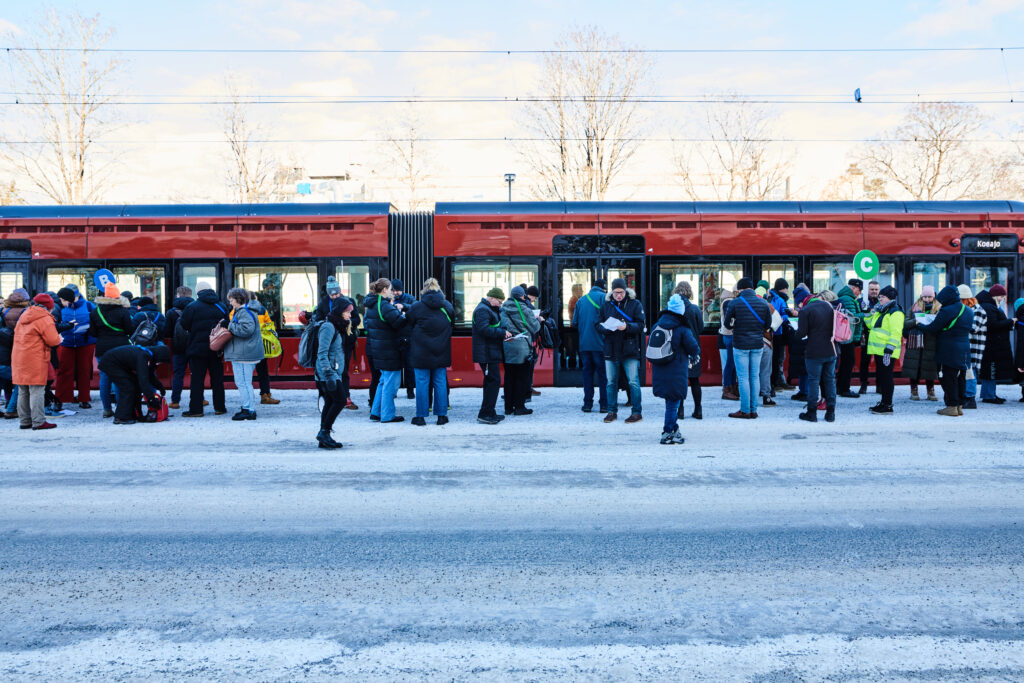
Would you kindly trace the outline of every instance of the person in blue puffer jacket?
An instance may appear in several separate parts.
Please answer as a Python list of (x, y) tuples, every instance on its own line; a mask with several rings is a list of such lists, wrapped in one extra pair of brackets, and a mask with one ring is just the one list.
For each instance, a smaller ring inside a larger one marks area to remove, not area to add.
[(67, 331), (63, 332), (63, 341), (58, 350), (58, 369), (55, 384), (55, 394), (58, 400), (64, 403), (73, 403), (76, 385), (79, 405), (83, 409), (91, 408), (90, 384), (92, 378), (96, 339), (89, 335), (90, 313), (96, 306), (82, 297), (77, 286), (70, 283), (57, 292), (63, 306), (60, 312), (60, 323), (68, 326)]
[(973, 325), (974, 311), (962, 303), (957, 288), (946, 285), (936, 297), (941, 306), (933, 321), (926, 325), (918, 324), (915, 318), (912, 322), (912, 326), (921, 331), (937, 334), (935, 361), (941, 368), (941, 379), (946, 407), (937, 411), (941, 415), (957, 417), (963, 415), (962, 408), (965, 402), (965, 390), (966, 372), (971, 363), (969, 338)]
[(578, 331), (579, 341), (578, 347), (581, 365), (584, 395), (582, 411), (591, 413), (593, 409), (594, 387), (596, 382), (599, 389), (599, 410), (603, 413), (607, 412), (607, 385), (604, 360), (604, 339), (594, 326), (601, 321), (600, 312), (605, 296), (606, 281), (601, 278), (594, 280), (591, 290), (577, 301), (572, 317), (571, 326)]
[(698, 342), (686, 318), (687, 308), (686, 301), (679, 293), (674, 293), (669, 299), (666, 310), (661, 311), (656, 325), (672, 332), (671, 346), (673, 350), (671, 362), (660, 364), (652, 363), (652, 394), (665, 400), (665, 419), (660, 443), (666, 445), (685, 443), (678, 430), (678, 415), (681, 402), (685, 398), (689, 380), (689, 369), (694, 366), (699, 366), (699, 347)]

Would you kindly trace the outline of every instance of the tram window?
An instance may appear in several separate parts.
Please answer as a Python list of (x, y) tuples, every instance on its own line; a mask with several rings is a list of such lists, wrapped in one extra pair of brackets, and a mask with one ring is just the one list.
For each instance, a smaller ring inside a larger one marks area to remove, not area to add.
[(539, 268), (535, 265), (486, 263), (488, 264), (453, 264), (453, 286), (452, 301), (456, 314), (456, 323), (466, 325), (471, 323), (473, 311), (478, 303), (491, 288), (498, 287), (508, 296), (512, 287), (525, 283), (529, 285), (537, 285)]
[(151, 297), (162, 312), (164, 310), (165, 292), (165, 268), (161, 266), (145, 266), (139, 267), (119, 266), (111, 268), (111, 272), (114, 274), (118, 289), (124, 291), (130, 291), (134, 297)]
[(200, 289), (199, 285), (203, 284), (202, 289), (208, 288), (218, 292), (218, 286), (217, 267), (212, 265), (184, 265), (182, 269), (181, 285), (191, 289), (194, 297)]
[(927, 262), (913, 264), (913, 278), (912, 282), (913, 296), (914, 302), (921, 296), (921, 292), (924, 286), (931, 285), (937, 294), (947, 283), (947, 267), (945, 263)]
[(335, 277), (341, 288), (342, 294), (354, 300), (356, 310), (360, 316), (360, 328), (364, 327), (361, 320), (365, 317), (364, 299), (369, 289), (369, 267), (362, 265), (343, 266), (336, 267)]
[[(849, 279), (857, 277), (852, 263), (822, 262), (817, 262), (813, 264), (812, 277), (812, 290), (817, 293), (827, 289), (835, 291), (845, 286)], [(894, 285), (895, 277), (895, 265), (891, 262), (881, 262), (879, 268), (879, 274), (873, 279), (878, 282), (881, 288)]]
[(561, 270), (562, 276), (562, 290), (561, 294), (562, 308), (562, 319), (565, 326), (570, 324), (579, 300), (590, 291), (592, 276), (590, 268), (578, 269), (565, 268)]
[(257, 293), (260, 302), (267, 310), (273, 322), (278, 329), (298, 329), (302, 327), (298, 317), (302, 311), (311, 311), (317, 305), (318, 285), (317, 269), (315, 265), (307, 266), (271, 266), (235, 267), (235, 281), (238, 286)]
[(94, 282), (94, 277), (99, 267), (56, 267), (46, 269), (46, 287), (48, 291), (56, 292), (69, 284), (74, 284), (78, 287), (81, 294), (87, 298), (93, 298), (86, 293), (97, 291)]
[(683, 280), (689, 282), (694, 293), (695, 303), (702, 309), (705, 326), (717, 326), (721, 322), (721, 294), (723, 290), (733, 291), (737, 283), (743, 276), (743, 265), (739, 263), (727, 263), (725, 264), (665, 264), (660, 266), (660, 308), (665, 308), (676, 285)]
[(972, 291), (976, 294), (982, 290), (986, 290), (994, 284), (1002, 284), (1006, 287), (1008, 280), (1008, 268), (1004, 267), (980, 266), (968, 265), (968, 280)]
[(4, 297), (8, 296), (15, 289), (23, 287), (23, 274), (20, 272), (6, 272), (0, 273), (0, 294)]
[(791, 288), (796, 286), (795, 277), (795, 265), (791, 263), (761, 263), (761, 273), (759, 279), (768, 281), (772, 288), (777, 278), (783, 278), (790, 283)]

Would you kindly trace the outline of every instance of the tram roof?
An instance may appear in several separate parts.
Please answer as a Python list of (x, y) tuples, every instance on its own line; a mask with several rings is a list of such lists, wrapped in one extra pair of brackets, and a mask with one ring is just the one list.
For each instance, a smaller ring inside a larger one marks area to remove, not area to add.
[(234, 217), (327, 216), (354, 216), (387, 215), (395, 208), (388, 203), (280, 203), (276, 204), (213, 204), (149, 205), (68, 205), (34, 206), (22, 205), (0, 206), (0, 218), (139, 218)]
[(969, 200), (965, 201), (810, 201), (804, 202), (784, 201), (732, 202), (448, 202), (436, 204), (436, 214), (441, 215), (498, 215), (521, 214), (525, 215), (578, 214), (612, 214), (616, 215), (639, 214), (761, 214), (776, 213), (783, 214), (938, 213), (1024, 213), (1024, 202), (1010, 201)]

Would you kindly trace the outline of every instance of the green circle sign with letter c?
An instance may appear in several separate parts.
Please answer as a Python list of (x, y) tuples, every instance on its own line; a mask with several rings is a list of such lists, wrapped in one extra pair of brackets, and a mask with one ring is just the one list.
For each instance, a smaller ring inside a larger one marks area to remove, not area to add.
[(854, 258), (854, 269), (858, 277), (865, 280), (869, 280), (875, 278), (879, 272), (879, 260), (876, 254), (869, 250), (865, 249), (858, 252)]

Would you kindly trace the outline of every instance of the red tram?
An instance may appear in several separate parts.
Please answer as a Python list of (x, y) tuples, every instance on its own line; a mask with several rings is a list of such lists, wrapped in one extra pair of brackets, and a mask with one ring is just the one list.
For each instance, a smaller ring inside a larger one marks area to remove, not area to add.
[[(542, 291), (542, 305), (559, 318), (562, 330), (561, 348), (540, 358), (536, 373), (537, 385), (574, 385), (580, 381), (572, 331), (568, 326), (575, 300), (595, 277), (623, 277), (636, 291), (650, 317), (657, 313), (678, 281), (689, 280), (705, 316), (704, 369), (709, 383), (720, 374), (716, 339), (719, 292), (745, 276), (772, 281), (779, 277), (820, 290), (852, 277), (852, 255), (866, 247), (880, 256), (879, 283), (897, 286), (901, 304), (908, 309), (923, 287), (966, 282), (976, 291), (999, 281), (1013, 294), (1020, 291), (1019, 253), (1024, 227), (1024, 202), (967, 201), (959, 202), (642, 202), (438, 203), (433, 213), (399, 214), (388, 204), (334, 204), (159, 206), (0, 207), (0, 292), (6, 294), (17, 285), (45, 291), (72, 281), (92, 292), (92, 276), (98, 268), (112, 269), (125, 289), (151, 296), (166, 309), (177, 286), (207, 281), (223, 295), (235, 284), (258, 292), (280, 328), (286, 355), (270, 369), (283, 380), (306, 384), (310, 373), (297, 365), (298, 311), (314, 306), (328, 275), (336, 275), (346, 293), (361, 301), (369, 282), (381, 276), (402, 278), (414, 296), (426, 276), (439, 279), (457, 311), (451, 380), (454, 385), (479, 385), (480, 375), (472, 364), (469, 320), (474, 306), (489, 288), (535, 283)], [(367, 367), (360, 351), (356, 382), (368, 381)]]

